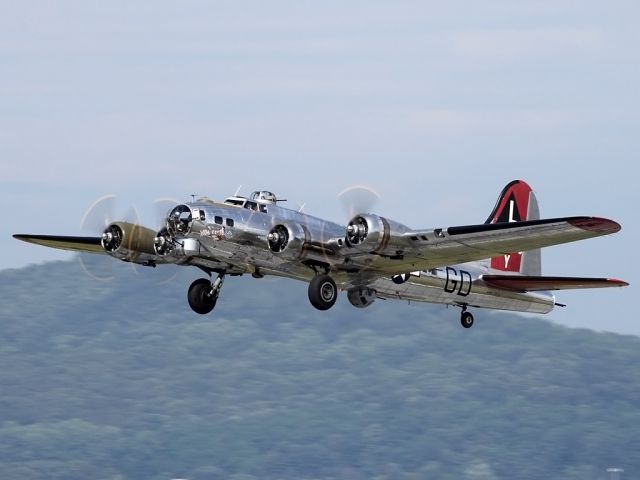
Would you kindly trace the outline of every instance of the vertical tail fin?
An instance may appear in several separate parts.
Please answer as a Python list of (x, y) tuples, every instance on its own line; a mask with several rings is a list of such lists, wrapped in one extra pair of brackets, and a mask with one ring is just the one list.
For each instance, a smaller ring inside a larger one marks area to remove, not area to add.
[[(521, 180), (515, 180), (506, 185), (499, 197), (495, 207), (485, 223), (517, 222), (540, 219), (538, 203), (535, 194), (527, 183)], [(541, 250), (536, 250), (510, 253), (491, 259), (491, 268), (507, 272), (516, 272), (528, 275), (541, 275)]]

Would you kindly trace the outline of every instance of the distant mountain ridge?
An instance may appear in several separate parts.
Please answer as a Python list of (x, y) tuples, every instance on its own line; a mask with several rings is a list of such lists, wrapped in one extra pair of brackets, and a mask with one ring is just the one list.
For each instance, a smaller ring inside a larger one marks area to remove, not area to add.
[(366, 310), (353, 309), (343, 297), (330, 312), (317, 312), (308, 305), (304, 283), (278, 279), (227, 278), (217, 309), (209, 316), (194, 315), (186, 303), (186, 286), (201, 275), (197, 269), (180, 269), (169, 283), (159, 269), (138, 269), (97, 256), (86, 258), (88, 270), (113, 276), (111, 281), (98, 281), (87, 275), (77, 260), (0, 271), (0, 466), (3, 478), (38, 479), (307, 479), (496, 479), (500, 478), (601, 479), (611, 465), (624, 468), (629, 479), (640, 470), (640, 374), (640, 337), (566, 329), (541, 320), (479, 310), (475, 327), (469, 331), (459, 327), (457, 311), (429, 305), (379, 301)]

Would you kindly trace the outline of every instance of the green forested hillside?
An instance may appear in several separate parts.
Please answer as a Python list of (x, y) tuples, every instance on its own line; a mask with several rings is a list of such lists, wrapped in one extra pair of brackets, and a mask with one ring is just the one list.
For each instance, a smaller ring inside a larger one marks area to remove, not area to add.
[(185, 269), (172, 282), (158, 285), (152, 268), (136, 274), (127, 264), (107, 263), (115, 279), (101, 283), (84, 274), (76, 260), (0, 272), (0, 479), (192, 479), (272, 480), (337, 479), (604, 479), (607, 466), (624, 467), (626, 479), (640, 476), (640, 338), (561, 328), (543, 319), (477, 310), (474, 329), (461, 329), (456, 309), (381, 300), (362, 312), (348, 305), (345, 298), (330, 312), (316, 312), (307, 302), (305, 284), (285, 280), (229, 278), (213, 316), (195, 316), (186, 305), (186, 287), (199, 272)]

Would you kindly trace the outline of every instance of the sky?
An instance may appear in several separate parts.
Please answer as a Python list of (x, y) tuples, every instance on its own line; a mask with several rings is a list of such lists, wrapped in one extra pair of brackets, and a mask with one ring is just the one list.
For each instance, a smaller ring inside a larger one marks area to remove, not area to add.
[(615, 277), (630, 281), (630, 288), (560, 293), (557, 300), (570, 305), (545, 317), (564, 325), (640, 335), (640, 322), (632, 313), (638, 276), (638, 135), (640, 124), (640, 35), (637, 28), (640, 6), (636, 1), (490, 0), (481, 2), (381, 1), (264, 1), (104, 2), (63, 0), (58, 2), (6, 2), (0, 20), (0, 201), (6, 216), (0, 226), (0, 270), (71, 257), (66, 253), (16, 242), (12, 233), (98, 234), (81, 229), (81, 220), (94, 201), (106, 194), (117, 195), (117, 212), (126, 218), (135, 206), (146, 225), (157, 223), (154, 202), (166, 198), (189, 200), (191, 193), (221, 199), (237, 191), (270, 190), (309, 213), (339, 221), (347, 220), (336, 193), (351, 185), (368, 185), (381, 195), (375, 212), (419, 229), (483, 223), (503, 186), (513, 179), (525, 179), (536, 192), (543, 216), (595, 215), (613, 218), (624, 226), (621, 234), (547, 249), (543, 253), (544, 274)]

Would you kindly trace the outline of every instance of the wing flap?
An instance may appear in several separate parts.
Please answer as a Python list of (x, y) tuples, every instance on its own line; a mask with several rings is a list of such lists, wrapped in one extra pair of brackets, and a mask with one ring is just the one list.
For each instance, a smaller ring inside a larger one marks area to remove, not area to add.
[(95, 237), (65, 236), (43, 235), (16, 234), (12, 237), (22, 241), (52, 248), (67, 250), (102, 254), (106, 253), (101, 244), (101, 237)]
[(522, 292), (559, 290), (595, 288), (621, 287), (630, 285), (622, 280), (605, 278), (575, 277), (541, 276), (505, 275), (484, 275), (480, 278), (489, 286), (506, 290)]

